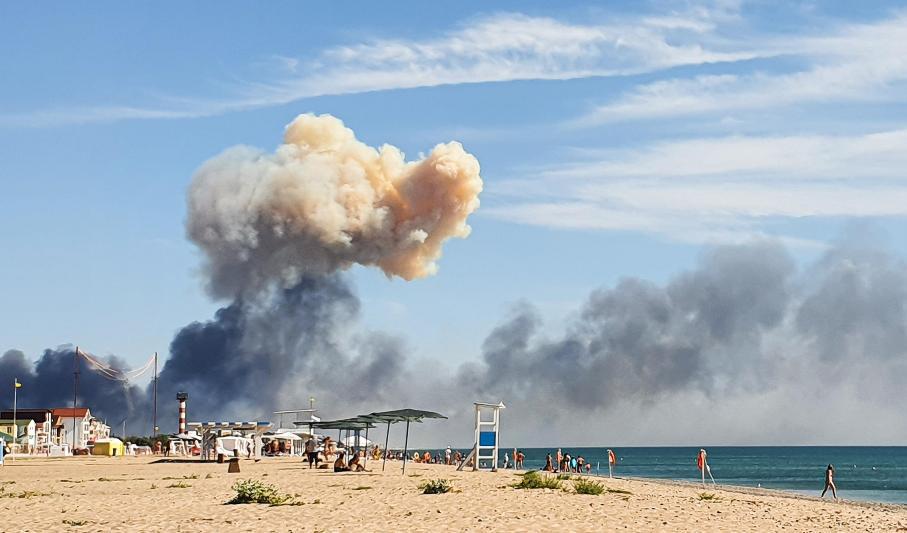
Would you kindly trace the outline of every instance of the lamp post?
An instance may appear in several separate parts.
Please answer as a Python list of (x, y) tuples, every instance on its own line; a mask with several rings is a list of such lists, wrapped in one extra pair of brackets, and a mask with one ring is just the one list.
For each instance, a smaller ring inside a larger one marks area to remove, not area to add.
[(17, 410), (17, 393), (19, 388), (21, 388), (22, 384), (18, 382), (18, 378), (14, 378), (14, 397), (13, 420), (13, 438), (13, 448), (17, 444), (18, 438)]

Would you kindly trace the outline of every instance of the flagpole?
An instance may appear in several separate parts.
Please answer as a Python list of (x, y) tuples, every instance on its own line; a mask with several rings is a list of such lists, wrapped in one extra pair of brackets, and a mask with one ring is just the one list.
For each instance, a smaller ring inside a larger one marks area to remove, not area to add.
[(16, 445), (18, 438), (17, 410), (17, 392), (20, 385), (16, 376), (14, 379), (14, 396), (13, 423), (14, 421), (13, 427), (14, 437), (13, 442), (14, 446)]

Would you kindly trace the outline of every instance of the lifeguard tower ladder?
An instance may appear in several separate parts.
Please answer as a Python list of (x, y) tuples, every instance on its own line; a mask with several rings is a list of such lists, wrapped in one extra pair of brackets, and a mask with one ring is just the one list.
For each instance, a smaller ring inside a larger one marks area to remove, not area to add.
[[(497, 404), (475, 402), (476, 417), (475, 436), (475, 445), (470, 453), (457, 470), (461, 470), (472, 458), (473, 471), (489, 468), (482, 461), (490, 461), (490, 471), (497, 471), (499, 446), (500, 410), (506, 408), (502, 401)], [(490, 419), (486, 416), (490, 414)]]

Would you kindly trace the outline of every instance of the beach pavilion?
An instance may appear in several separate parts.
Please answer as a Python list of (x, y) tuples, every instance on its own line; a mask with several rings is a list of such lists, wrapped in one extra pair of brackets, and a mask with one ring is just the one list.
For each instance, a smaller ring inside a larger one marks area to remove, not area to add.
[(377, 412), (366, 415), (360, 415), (358, 418), (387, 424), (387, 429), (384, 458), (382, 464), (382, 471), (385, 468), (389, 438), (390, 424), (400, 422), (406, 422), (406, 428), (402, 472), (405, 473), (405, 469), (408, 452), (408, 438), (410, 423), (415, 422), (421, 423), (424, 418), (446, 419), (447, 417), (436, 412), (412, 409), (401, 409), (399, 410)]

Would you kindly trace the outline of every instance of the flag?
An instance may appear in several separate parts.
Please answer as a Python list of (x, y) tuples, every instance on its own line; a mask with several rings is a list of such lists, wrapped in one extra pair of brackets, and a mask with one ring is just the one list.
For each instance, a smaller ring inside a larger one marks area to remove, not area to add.
[(611, 465), (615, 465), (616, 463), (616, 457), (613, 451), (609, 449), (608, 452), (608, 456), (609, 464)]
[(22, 387), (22, 384), (19, 382), (18, 382), (17, 378), (14, 379), (15, 387), (17, 389)]
[(700, 451), (697, 456), (697, 465), (698, 469), (703, 470), (705, 458), (705, 450), (700, 450)]

